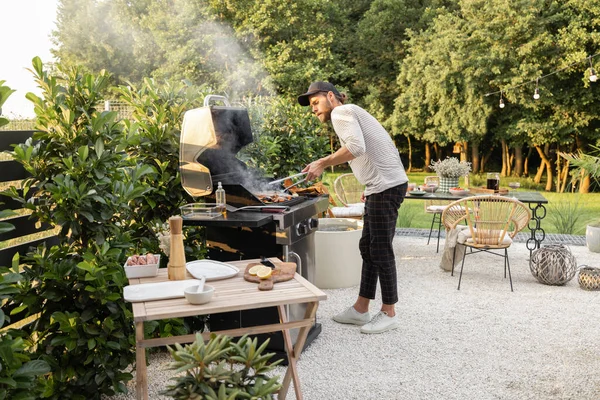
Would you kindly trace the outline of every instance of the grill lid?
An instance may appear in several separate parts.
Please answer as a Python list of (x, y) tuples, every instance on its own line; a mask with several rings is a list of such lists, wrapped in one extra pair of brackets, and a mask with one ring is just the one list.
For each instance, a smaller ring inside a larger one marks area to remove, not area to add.
[[(235, 157), (240, 149), (253, 141), (249, 117), (246, 109), (239, 107), (231, 107), (226, 97), (213, 95), (205, 96), (203, 107), (187, 111), (184, 115), (180, 140), (180, 170), (182, 186), (192, 197), (204, 196), (212, 193), (213, 189), (211, 174), (221, 174), (245, 171), (246, 165)], [(210, 106), (210, 101), (221, 101), (226, 106)]]

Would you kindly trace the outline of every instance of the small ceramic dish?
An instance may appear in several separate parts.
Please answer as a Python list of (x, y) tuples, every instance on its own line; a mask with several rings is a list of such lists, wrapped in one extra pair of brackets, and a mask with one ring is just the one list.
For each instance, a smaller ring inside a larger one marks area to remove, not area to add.
[(450, 188), (449, 191), (452, 195), (463, 196), (468, 194), (469, 192), (469, 190), (463, 189), (458, 189)]
[(204, 304), (209, 302), (213, 296), (214, 292), (214, 287), (209, 285), (204, 285), (204, 291), (197, 293), (198, 285), (194, 285), (186, 288), (184, 292), (184, 296), (189, 303), (197, 305)]
[(422, 196), (426, 194), (427, 194), (427, 192), (418, 190), (414, 190), (410, 192), (409, 191), (410, 196)]
[(434, 185), (421, 185), (419, 190), (430, 193), (434, 193), (438, 188), (438, 186)]
[[(127, 265), (127, 261), (124, 266), (126, 276), (129, 279), (149, 277), (153, 277), (157, 275), (160, 263), (160, 255), (154, 255), (156, 263), (140, 265)], [(141, 257), (137, 256), (128, 257), (128, 261), (133, 257)], [(147, 256), (141, 256), (142, 258)]]

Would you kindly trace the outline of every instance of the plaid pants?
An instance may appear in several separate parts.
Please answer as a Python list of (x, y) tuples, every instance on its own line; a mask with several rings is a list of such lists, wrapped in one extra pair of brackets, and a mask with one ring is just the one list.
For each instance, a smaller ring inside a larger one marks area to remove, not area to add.
[(404, 199), (408, 185), (405, 183), (378, 193), (373, 194), (366, 197), (363, 232), (359, 244), (360, 251), (363, 261), (359, 296), (371, 299), (375, 298), (378, 278), (379, 279), (382, 291), (382, 300), (384, 304), (395, 304), (398, 300), (396, 266), (392, 243), (395, 233), (398, 210)]

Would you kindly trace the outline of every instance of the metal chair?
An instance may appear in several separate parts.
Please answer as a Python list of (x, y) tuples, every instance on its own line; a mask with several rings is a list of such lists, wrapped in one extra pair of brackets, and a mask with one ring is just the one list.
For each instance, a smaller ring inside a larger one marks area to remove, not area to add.
[[(512, 244), (512, 240), (516, 234), (527, 226), (531, 216), (529, 208), (516, 199), (494, 195), (468, 197), (450, 203), (442, 213), (442, 222), (446, 229), (456, 229), (457, 225), (464, 222), (469, 227), (458, 234), (458, 243), (465, 246), (458, 285), (458, 291), (460, 287), (466, 254), (476, 254), (483, 251), (504, 257), (504, 278), (508, 269), (511, 292), (513, 288), (507, 249)], [(505, 254), (498, 254), (491, 250), (503, 249)], [(454, 259), (451, 271), (452, 276), (454, 271)], [(467, 253), (466, 248), (471, 248), (471, 252)], [(453, 254), (456, 256), (456, 246)]]
[[(442, 213), (446, 207), (450, 202), (445, 200), (426, 200), (424, 203), (424, 211), (429, 214), (433, 214), (427, 245), (428, 243), (429, 245), (434, 225), (435, 225), (437, 221), (437, 228), (438, 232), (437, 237), (437, 245), (436, 252), (439, 252), (439, 246), (441, 230), (442, 221), (441, 217)], [(439, 187), (439, 176), (426, 176), (424, 180), (425, 185), (431, 184), (435, 184)]]

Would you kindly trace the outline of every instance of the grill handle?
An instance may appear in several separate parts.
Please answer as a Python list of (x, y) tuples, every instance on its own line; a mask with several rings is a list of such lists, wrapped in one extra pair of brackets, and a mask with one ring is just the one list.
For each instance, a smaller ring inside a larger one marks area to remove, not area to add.
[(297, 264), (298, 268), (298, 272), (302, 277), (302, 260), (299, 255), (295, 252), (291, 251), (288, 251), (286, 258), (286, 261), (289, 262), (290, 260), (289, 261), (290, 256), (296, 259)]
[(221, 101), (223, 102), (225, 106), (230, 107), (230, 104), (227, 98), (227, 97), (219, 95), (208, 95), (206, 96), (205, 96), (203, 105), (206, 107), (210, 105), (210, 101), (212, 100), (216, 102), (217, 101)]

